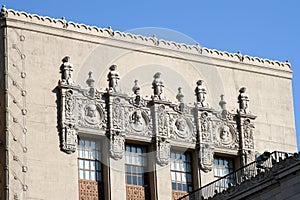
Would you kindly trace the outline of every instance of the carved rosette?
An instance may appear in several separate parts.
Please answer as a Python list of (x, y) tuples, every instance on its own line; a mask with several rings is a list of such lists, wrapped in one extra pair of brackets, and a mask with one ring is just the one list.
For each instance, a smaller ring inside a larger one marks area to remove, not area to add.
[(61, 94), (61, 143), (62, 141), (61, 146), (62, 150), (69, 154), (74, 152), (76, 151), (77, 143), (77, 129), (75, 125), (75, 119), (74, 112), (75, 104), (75, 100), (73, 96), (73, 91), (71, 90), (62, 89)]
[(156, 142), (156, 151), (157, 163), (162, 166), (168, 165), (169, 164), (170, 156), (170, 143), (167, 138), (161, 137), (157, 137)]
[(212, 170), (214, 159), (213, 157), (214, 153), (214, 149), (212, 145), (206, 144), (200, 144), (199, 160), (201, 169), (205, 172), (208, 172)]
[(122, 159), (122, 158), (124, 154), (125, 139), (125, 135), (117, 131), (111, 131), (110, 138), (110, 154), (113, 159), (117, 160)]

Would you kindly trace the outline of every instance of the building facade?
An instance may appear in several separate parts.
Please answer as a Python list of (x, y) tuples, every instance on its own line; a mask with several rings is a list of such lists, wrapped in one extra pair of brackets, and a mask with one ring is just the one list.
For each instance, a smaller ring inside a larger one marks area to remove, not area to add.
[(1, 115), (1, 171), (1, 199), (175, 199), (232, 171), (253, 161), (257, 153), (276, 150), (288, 152), (297, 152), (292, 96), (292, 71), (289, 63), (251, 57), (238, 53), (234, 54), (203, 48), (198, 45), (188, 45), (115, 31), (110, 28), (100, 28), (9, 10), (3, 7), (1, 11), (1, 58), (1, 99), (0, 103)]

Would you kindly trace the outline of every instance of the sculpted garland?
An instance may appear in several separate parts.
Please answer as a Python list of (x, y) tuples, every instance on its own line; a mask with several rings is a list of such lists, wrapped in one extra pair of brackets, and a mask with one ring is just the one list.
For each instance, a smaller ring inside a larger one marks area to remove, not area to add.
[(198, 150), (199, 163), (203, 171), (207, 172), (211, 170), (213, 165), (213, 156), (215, 152), (221, 152), (227, 149), (235, 155), (239, 154), (242, 158), (244, 164), (250, 162), (249, 158), (253, 155), (254, 143), (254, 128), (253, 121), (256, 117), (249, 112), (249, 97), (245, 92), (247, 88), (243, 87), (239, 90), (240, 93), (238, 97), (239, 109), (235, 112), (226, 110), (226, 102), (222, 94), (220, 102), (221, 112), (210, 107), (206, 97), (207, 90), (203, 80), (196, 81), (195, 93), (196, 99), (195, 106), (190, 106), (184, 103), (184, 95), (181, 87), (178, 88), (178, 93), (176, 96), (177, 102), (172, 102), (168, 100), (164, 94), (164, 84), (162, 80), (162, 74), (158, 72), (154, 74), (152, 83), (153, 95), (150, 97), (142, 97), (140, 94), (140, 87), (135, 79), (131, 95), (124, 94), (121, 90), (119, 82), (121, 78), (116, 65), (112, 65), (107, 76), (108, 86), (107, 90), (100, 90), (96, 89), (94, 80), (91, 71), (88, 75), (87, 86), (83, 87), (76, 84), (72, 78), (73, 67), (68, 56), (62, 60), (61, 71), (61, 80), (59, 81), (60, 97), (60, 127), (61, 149), (67, 153), (72, 153), (76, 151), (78, 133), (92, 134), (108, 138), (110, 142), (110, 155), (114, 160), (122, 159), (124, 155), (125, 139), (141, 141), (142, 140), (151, 143), (155, 146), (156, 152), (157, 163), (164, 166), (169, 164), (170, 151), (171, 147), (181, 147)]

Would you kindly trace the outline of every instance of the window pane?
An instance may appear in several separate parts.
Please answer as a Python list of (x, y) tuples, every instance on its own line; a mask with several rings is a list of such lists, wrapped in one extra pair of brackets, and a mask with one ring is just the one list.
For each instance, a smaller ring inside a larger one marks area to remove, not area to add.
[[(171, 176), (172, 186), (172, 190), (187, 191), (188, 191), (188, 185), (192, 185), (192, 166), (191, 154), (187, 152), (171, 152)], [(174, 158), (176, 159), (172, 159), (172, 156)]]
[(81, 170), (79, 172), (79, 177), (80, 179), (84, 179), (84, 172), (85, 171)]
[(82, 169), (84, 168), (84, 164), (83, 160), (79, 160), (79, 168)]
[(80, 137), (79, 141), (78, 150), (78, 163), (79, 175), (79, 179), (84, 179), (89, 180), (100, 181), (101, 179), (101, 164), (98, 160), (100, 156), (100, 143), (99, 141), (95, 141), (84, 137)]
[(137, 185), (137, 178), (138, 177), (134, 176), (132, 178), (133, 183), (132, 181), (132, 184)]
[(134, 145), (126, 144), (126, 183), (129, 184), (143, 186), (144, 184), (144, 171), (146, 171), (147, 164), (146, 163), (146, 159), (144, 155), (144, 151), (145, 153), (147, 149), (139, 145)]
[(89, 171), (85, 171), (85, 179), (90, 180), (90, 172)]
[(176, 177), (175, 172), (171, 172), (171, 178), (172, 182), (176, 180)]
[[(214, 172), (215, 180), (216, 180), (224, 176), (225, 176), (234, 171), (233, 166), (233, 160), (228, 158), (220, 157), (215, 157), (214, 160), (215, 165), (214, 168)], [(221, 179), (222, 181), (217, 182), (216, 189), (218, 191), (222, 191), (222, 190), (227, 188), (229, 183), (232, 181), (232, 177), (228, 177), (225, 179)]]

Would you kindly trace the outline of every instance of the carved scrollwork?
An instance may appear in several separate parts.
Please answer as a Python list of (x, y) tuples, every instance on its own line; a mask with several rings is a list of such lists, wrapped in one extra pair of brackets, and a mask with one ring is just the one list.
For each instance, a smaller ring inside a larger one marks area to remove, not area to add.
[(66, 124), (66, 125), (62, 130), (62, 148), (66, 153), (70, 154), (75, 152), (77, 147), (77, 130), (73, 124)]
[(157, 163), (162, 166), (168, 165), (170, 158), (170, 143), (167, 138), (161, 137), (157, 137), (156, 142), (156, 150), (157, 156), (156, 154), (157, 159)]
[(113, 159), (117, 160), (122, 159), (124, 152), (125, 135), (117, 131), (112, 131), (110, 137), (110, 154)]

